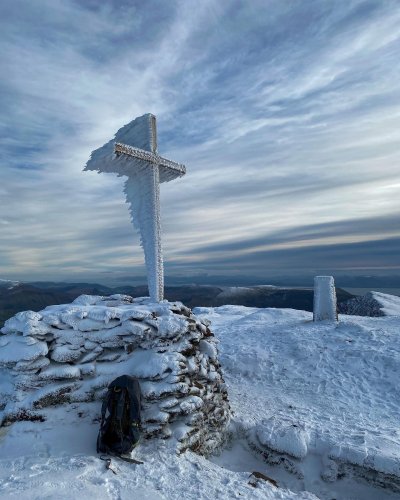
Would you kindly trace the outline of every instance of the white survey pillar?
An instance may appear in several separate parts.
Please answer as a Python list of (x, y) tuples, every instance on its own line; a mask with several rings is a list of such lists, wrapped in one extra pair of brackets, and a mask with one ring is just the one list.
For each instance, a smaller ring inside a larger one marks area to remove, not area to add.
[(337, 308), (337, 303), (334, 279), (332, 276), (316, 276), (314, 279), (314, 296), (313, 319), (315, 321), (321, 321), (325, 320), (334, 321), (338, 321)]

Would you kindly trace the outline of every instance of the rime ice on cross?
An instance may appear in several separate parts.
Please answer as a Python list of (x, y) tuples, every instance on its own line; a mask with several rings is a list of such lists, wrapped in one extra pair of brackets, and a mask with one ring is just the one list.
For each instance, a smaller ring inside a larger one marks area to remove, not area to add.
[(160, 208), (160, 191), (159, 184), (183, 176), (186, 172), (185, 166), (166, 159), (158, 155), (157, 148), (156, 117), (151, 114), (146, 114), (134, 120), (120, 129), (115, 135), (115, 139), (110, 141), (100, 148), (92, 152), (91, 157), (83, 170), (94, 170), (98, 172), (111, 172), (127, 176), (124, 189), (127, 201), (130, 205), (132, 221), (139, 231), (144, 252), (148, 278), (149, 295), (155, 302), (163, 299), (164, 278), (163, 273), (163, 262), (161, 241)]

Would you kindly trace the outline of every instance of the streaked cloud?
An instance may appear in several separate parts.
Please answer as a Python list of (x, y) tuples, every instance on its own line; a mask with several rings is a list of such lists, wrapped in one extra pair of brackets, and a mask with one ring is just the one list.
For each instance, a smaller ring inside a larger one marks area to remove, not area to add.
[(160, 153), (188, 165), (188, 176), (161, 187), (167, 270), (172, 273), (255, 271), (265, 275), (298, 267), (311, 272), (319, 265), (325, 269), (377, 269), (392, 268), (399, 253), (400, 125), (400, 89), (398, 85), (400, 41), (400, 6), (397, 1), (232, 1), (110, 2), (59, 0), (34, 2), (5, 0), (0, 7), (2, 78), (0, 84), (0, 276), (19, 279), (44, 278), (60, 279), (111, 272), (144, 273), (138, 239), (130, 227), (128, 209), (123, 203), (122, 179), (81, 171), (92, 150), (109, 140), (119, 127), (147, 111), (158, 116)]

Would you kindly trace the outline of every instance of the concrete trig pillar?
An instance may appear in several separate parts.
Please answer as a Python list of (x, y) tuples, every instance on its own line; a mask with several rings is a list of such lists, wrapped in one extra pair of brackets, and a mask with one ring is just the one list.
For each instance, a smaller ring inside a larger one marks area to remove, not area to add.
[(334, 321), (338, 321), (337, 307), (337, 303), (334, 279), (332, 276), (316, 276), (314, 279), (314, 295), (313, 318), (314, 321), (320, 321), (325, 320)]

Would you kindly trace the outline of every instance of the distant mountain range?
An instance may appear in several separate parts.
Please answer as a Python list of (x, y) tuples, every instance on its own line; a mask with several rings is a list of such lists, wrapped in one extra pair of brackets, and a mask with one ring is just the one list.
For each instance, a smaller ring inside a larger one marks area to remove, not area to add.
[(10, 280), (0, 279), (0, 289), (3, 288), (5, 288), (10, 289), (19, 284), (19, 282), (18, 281), (14, 281)]
[[(166, 298), (171, 301), (181, 301), (186, 305), (192, 308), (197, 306), (214, 307), (228, 304), (252, 307), (265, 307), (288, 308), (311, 311), (313, 307), (313, 288), (298, 288), (266, 286), (242, 287), (224, 287), (208, 285), (182, 285), (180, 286), (166, 286), (165, 291)], [(120, 293), (136, 297), (149, 295), (146, 286), (121, 286), (113, 288), (97, 284), (85, 283), (67, 283), (45, 282), (22, 283), (0, 280), (0, 328), (4, 321), (20, 311), (27, 310), (39, 311), (49, 305), (56, 304), (69, 303), (81, 294), (100, 295), (108, 295)], [(338, 302), (341, 303), (354, 297), (353, 295), (337, 287)]]

